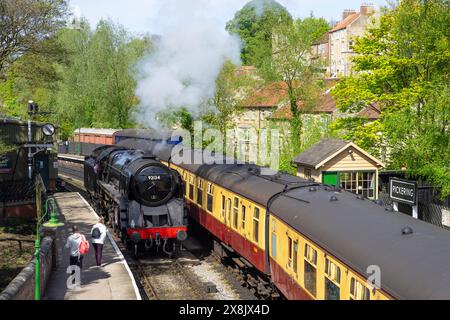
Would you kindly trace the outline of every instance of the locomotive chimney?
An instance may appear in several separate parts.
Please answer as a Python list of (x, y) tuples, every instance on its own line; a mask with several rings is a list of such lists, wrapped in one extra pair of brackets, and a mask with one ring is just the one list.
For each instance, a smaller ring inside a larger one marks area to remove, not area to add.
[(345, 10), (344, 11), (342, 16), (344, 21), (348, 16), (349, 16), (356, 13), (356, 11), (351, 9), (347, 9)]

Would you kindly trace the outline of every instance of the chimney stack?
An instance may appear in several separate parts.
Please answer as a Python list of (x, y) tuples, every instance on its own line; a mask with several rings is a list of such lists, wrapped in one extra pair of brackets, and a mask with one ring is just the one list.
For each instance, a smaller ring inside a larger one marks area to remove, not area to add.
[(356, 11), (352, 9), (346, 9), (345, 11), (344, 9), (343, 16), (343, 20), (344, 20), (349, 16), (356, 13)]
[(371, 4), (363, 3), (360, 7), (360, 14), (362, 15), (369, 16), (374, 14), (375, 12), (375, 8), (373, 4)]

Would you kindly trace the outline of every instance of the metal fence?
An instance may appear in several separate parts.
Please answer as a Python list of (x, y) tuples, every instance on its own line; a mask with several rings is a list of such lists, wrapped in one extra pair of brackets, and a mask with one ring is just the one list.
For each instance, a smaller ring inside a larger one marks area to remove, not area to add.
[[(422, 220), (450, 231), (450, 196), (445, 199), (441, 199), (438, 190), (426, 182), (420, 181), (418, 183), (417, 195), (418, 203), (418, 218)], [(393, 205), (389, 195), (389, 179), (385, 177), (380, 182), (380, 189), (379, 198), (387, 205)], [(411, 208), (407, 205), (399, 204), (399, 211), (408, 213)], [(394, 176), (398, 177), (398, 173)]]

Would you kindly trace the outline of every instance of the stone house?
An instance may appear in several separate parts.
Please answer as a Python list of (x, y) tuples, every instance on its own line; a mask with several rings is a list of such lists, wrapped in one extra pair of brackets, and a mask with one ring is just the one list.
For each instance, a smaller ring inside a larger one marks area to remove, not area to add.
[(329, 33), (329, 65), (331, 77), (351, 76), (352, 71), (352, 59), (354, 55), (352, 48), (355, 42), (355, 38), (363, 36), (367, 28), (371, 22), (371, 17), (375, 15), (376, 11), (374, 5), (362, 4), (358, 13), (356, 10), (345, 10), (343, 13), (343, 20), (336, 25)]

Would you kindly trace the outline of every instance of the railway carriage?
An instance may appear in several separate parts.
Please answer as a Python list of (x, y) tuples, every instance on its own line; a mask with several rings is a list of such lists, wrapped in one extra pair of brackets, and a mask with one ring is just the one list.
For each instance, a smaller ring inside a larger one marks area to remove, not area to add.
[[(288, 174), (264, 175), (260, 167), (236, 162), (232, 164), (200, 164), (174, 163), (172, 159), (172, 145), (143, 144), (137, 140), (128, 142), (139, 144), (157, 156), (162, 163), (178, 171), (186, 185), (184, 195), (190, 216), (214, 236), (222, 252), (231, 257), (240, 268), (242, 278), (262, 297), (274, 298), (280, 294), (289, 299), (371, 300), (414, 299), (450, 299), (450, 234), (444, 230), (422, 221), (394, 212), (380, 202), (360, 198), (351, 193), (302, 179)], [(192, 159), (202, 159), (202, 151), (185, 149)], [(377, 285), (368, 279), (377, 279), (381, 282)]]

